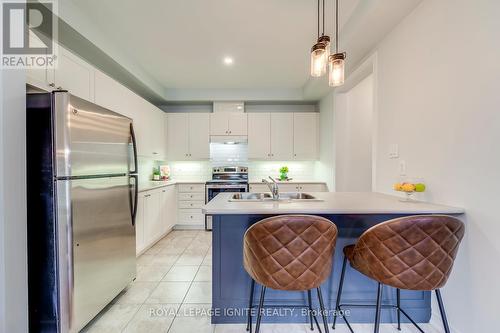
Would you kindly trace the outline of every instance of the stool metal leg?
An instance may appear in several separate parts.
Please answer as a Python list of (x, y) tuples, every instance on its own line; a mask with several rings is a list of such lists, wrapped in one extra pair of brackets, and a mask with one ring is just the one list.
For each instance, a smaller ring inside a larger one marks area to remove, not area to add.
[(400, 332), (401, 330), (401, 309), (401, 292), (399, 288), (398, 287), (396, 291), (397, 297), (397, 316), (398, 326), (397, 328)]
[(325, 333), (329, 333), (328, 325), (327, 320), (327, 316), (324, 305), (321, 289), (319, 286), (317, 289), (318, 297), (320, 305), (320, 308), (323, 320), (325, 331)]
[(435, 291), (442, 319), (444, 328), (445, 329), (445, 333), (450, 333), (450, 330), (444, 307), (444, 306), (441, 294), (439, 289), (436, 289)]
[(347, 257), (344, 256), (339, 285), (337, 293), (336, 305), (334, 315), (332, 328), (335, 329), (336, 322), (337, 318), (337, 314), (340, 310), (339, 304), (340, 306), (341, 297), (343, 286), (345, 274), (347, 261)]
[(254, 290), (255, 286), (255, 282), (252, 278), (251, 286), (249, 302), (247, 318), (247, 325), (246, 330), (251, 332), (252, 328), (252, 315), (251, 313), (253, 304)]
[(378, 283), (377, 303), (376, 306), (375, 324), (374, 333), (379, 333), (380, 323), (381, 317), (381, 309), (382, 293), (383, 287), (381, 283)]
[(255, 333), (259, 333), (260, 329), (261, 319), (264, 300), (266, 288), (265, 286), (262, 286), (260, 298), (259, 302), (257, 315), (256, 328)]
[(307, 291), (308, 295), (308, 300), (309, 310), (310, 328), (311, 332), (312, 331), (314, 330), (313, 323), (313, 312), (312, 303), (311, 290), (309, 290)]

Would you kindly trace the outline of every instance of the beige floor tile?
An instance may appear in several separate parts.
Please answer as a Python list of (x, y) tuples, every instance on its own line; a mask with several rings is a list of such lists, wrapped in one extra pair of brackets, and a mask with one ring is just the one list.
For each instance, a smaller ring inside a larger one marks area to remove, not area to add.
[(205, 255), (195, 254), (183, 253), (180, 257), (178, 261), (175, 263), (178, 265), (199, 265), (203, 262), (204, 256)]
[(184, 303), (212, 303), (212, 282), (193, 282), (185, 298)]
[(190, 282), (160, 282), (156, 288), (145, 302), (149, 304), (154, 303), (182, 303), (183, 300), (190, 286)]
[(126, 333), (156, 333), (167, 332), (174, 319), (180, 304), (144, 304), (138, 311), (127, 325), (123, 332)]
[(154, 255), (150, 265), (156, 265), (171, 266), (175, 264), (179, 257), (179, 255), (173, 254), (160, 254), (162, 253)]
[(194, 281), (198, 281), (198, 282), (202, 281), (204, 282), (208, 282), (212, 281), (212, 267), (210, 266), (200, 266), (198, 271), (195, 277)]
[(193, 332), (200, 333), (213, 333), (216, 326), (211, 324), (210, 312), (211, 304), (183, 304), (179, 310), (178, 314), (174, 320), (170, 328), (169, 333), (189, 333)]
[(115, 303), (120, 304), (142, 304), (150, 296), (152, 292), (157, 286), (159, 282), (134, 282), (129, 285), (121, 295), (116, 299)]
[(210, 265), (211, 267), (212, 263), (212, 254), (210, 250), (204, 258), (202, 262), (202, 265)]
[(186, 249), (185, 247), (173, 246), (169, 245), (162, 248), (161, 249), (159, 253), (160, 254), (178, 255), (182, 254), (185, 250)]
[(151, 265), (152, 261), (153, 261), (154, 255), (143, 254), (137, 258), (136, 263), (137, 265), (142, 266), (147, 265)]
[(137, 271), (137, 274), (136, 281), (149, 282), (161, 281), (166, 274), (170, 270), (171, 266), (151, 265), (149, 266), (140, 266)]
[(117, 332), (118, 333), (122, 331), (140, 308), (140, 305), (120, 304), (115, 304), (103, 310), (99, 316), (81, 332), (96, 333), (113, 333)]
[(174, 265), (170, 271), (164, 276), (163, 281), (189, 282), (193, 281), (194, 278), (199, 268), (199, 266), (186, 266)]

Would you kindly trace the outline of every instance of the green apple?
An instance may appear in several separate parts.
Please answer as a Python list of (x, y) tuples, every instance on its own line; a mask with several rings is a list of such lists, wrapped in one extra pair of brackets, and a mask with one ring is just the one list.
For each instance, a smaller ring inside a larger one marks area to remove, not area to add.
[(421, 183), (417, 183), (416, 185), (415, 183), (415, 191), (418, 192), (424, 192), (426, 188), (425, 184)]

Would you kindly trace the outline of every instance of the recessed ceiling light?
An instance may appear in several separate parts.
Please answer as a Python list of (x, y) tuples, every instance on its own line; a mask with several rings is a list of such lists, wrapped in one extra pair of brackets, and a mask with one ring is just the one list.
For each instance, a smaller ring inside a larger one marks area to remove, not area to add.
[(225, 57), (224, 57), (223, 61), (225, 65), (229, 65), (228, 66), (233, 64), (234, 63), (234, 59), (232, 57), (228, 56), (227, 56)]

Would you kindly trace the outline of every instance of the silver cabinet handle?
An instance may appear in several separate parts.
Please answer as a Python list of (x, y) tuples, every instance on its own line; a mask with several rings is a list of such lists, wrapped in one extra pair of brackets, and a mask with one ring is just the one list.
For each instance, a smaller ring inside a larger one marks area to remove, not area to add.
[(51, 87), (55, 87), (55, 83), (50, 83), (49, 86)]

